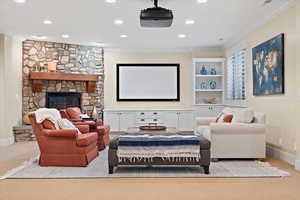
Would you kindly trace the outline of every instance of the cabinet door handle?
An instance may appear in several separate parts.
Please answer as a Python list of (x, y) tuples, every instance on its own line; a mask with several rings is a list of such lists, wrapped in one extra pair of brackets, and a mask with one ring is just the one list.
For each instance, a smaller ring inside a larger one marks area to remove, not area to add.
[(153, 119), (153, 121), (159, 121), (157, 119)]
[(157, 115), (157, 113), (155, 112), (152, 114)]

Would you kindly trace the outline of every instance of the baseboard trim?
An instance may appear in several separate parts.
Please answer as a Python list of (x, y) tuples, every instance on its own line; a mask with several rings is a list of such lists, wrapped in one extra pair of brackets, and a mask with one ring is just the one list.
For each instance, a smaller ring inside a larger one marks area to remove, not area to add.
[(295, 160), (295, 169), (299, 171), (300, 171), (300, 160)]
[(8, 146), (12, 144), (14, 144), (14, 137), (9, 137), (11, 138), (4, 139), (0, 139), (0, 147), (4, 147)]
[[(267, 146), (267, 155), (275, 158), (286, 162), (296, 167), (296, 156), (294, 154), (287, 152), (284, 151), (278, 148), (268, 145)], [(300, 167), (300, 162), (299, 164), (299, 169)]]

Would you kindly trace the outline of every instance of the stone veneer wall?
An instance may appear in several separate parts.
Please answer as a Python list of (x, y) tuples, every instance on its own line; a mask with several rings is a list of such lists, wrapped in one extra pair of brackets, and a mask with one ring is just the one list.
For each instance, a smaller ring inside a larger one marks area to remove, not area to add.
[[(23, 114), (45, 106), (45, 102), (46, 92), (78, 92), (82, 93), (82, 110), (90, 115), (95, 105), (100, 116), (102, 112), (104, 100), (104, 85), (103, 87), (104, 79), (104, 63), (103, 48), (96, 47), (58, 43), (27, 40), (23, 42)], [(57, 62), (57, 71), (65, 73), (92, 74), (102, 75), (97, 83), (96, 92), (94, 93), (86, 93), (86, 83), (77, 81), (44, 81), (44, 87), (42, 93), (32, 93), (32, 83), (29, 79), (29, 72), (36, 70), (35, 63), (40, 63), (45, 66), (39, 71), (47, 71), (47, 62)]]

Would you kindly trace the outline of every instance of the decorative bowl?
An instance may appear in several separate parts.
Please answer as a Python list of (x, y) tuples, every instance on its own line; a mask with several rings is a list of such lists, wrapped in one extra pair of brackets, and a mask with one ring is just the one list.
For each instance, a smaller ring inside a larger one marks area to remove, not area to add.
[(217, 98), (205, 98), (204, 97), (203, 102), (207, 104), (211, 104), (215, 103), (216, 99)]
[(150, 125), (146, 126), (140, 126), (139, 129), (145, 131), (162, 131), (166, 130), (167, 127), (165, 126), (151, 126), (153, 125), (149, 126)]

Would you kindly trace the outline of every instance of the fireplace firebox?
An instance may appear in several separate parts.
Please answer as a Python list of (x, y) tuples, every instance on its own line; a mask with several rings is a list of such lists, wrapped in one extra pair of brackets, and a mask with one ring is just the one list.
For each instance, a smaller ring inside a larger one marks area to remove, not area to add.
[(81, 93), (67, 92), (50, 92), (46, 93), (46, 107), (49, 108), (64, 109), (70, 107), (77, 107), (81, 108)]

